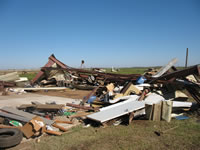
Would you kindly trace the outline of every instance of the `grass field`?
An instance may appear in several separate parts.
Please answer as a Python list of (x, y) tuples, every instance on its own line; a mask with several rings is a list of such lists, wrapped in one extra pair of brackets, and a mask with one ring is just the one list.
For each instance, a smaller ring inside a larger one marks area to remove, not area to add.
[(29, 81), (31, 80), (36, 76), (37, 72), (28, 72), (26, 73), (21, 74), (18, 76), (23, 77), (27, 77)]
[[(125, 74), (144, 74), (145, 71), (147, 71), (148, 67), (137, 67), (133, 68), (118, 68), (118, 71), (116, 72), (111, 72), (111, 68), (105, 68), (106, 72), (109, 73)], [(29, 80), (32, 80), (35, 76), (37, 73), (37, 71), (33, 71), (35, 72), (27, 72), (22, 74), (21, 72), (20, 75), (22, 77), (28, 77)], [(183, 69), (183, 67), (177, 67), (177, 69)], [(161, 67), (155, 67), (154, 68), (158, 69)]]
[[(118, 69), (120, 70), (115, 73), (124, 74), (143, 74), (148, 68), (143, 67), (145, 68), (142, 67), (140, 68), (120, 68)], [(111, 72), (111, 68), (106, 68), (106, 72)]]
[[(200, 149), (200, 124), (196, 116), (192, 115), (189, 120), (173, 120), (169, 123), (163, 121), (159, 122), (155, 122), (146, 120), (135, 120), (129, 125), (110, 126), (105, 128), (101, 127), (94, 127), (84, 128), (80, 126), (74, 128), (69, 132), (57, 137), (51, 136), (41, 138), (41, 143), (29, 142), (27, 149), (31, 146), (31, 149), (36, 150), (83, 150), (152, 150), (169, 150), (179, 150)], [(156, 131), (163, 131), (174, 127), (178, 128), (169, 131), (159, 136), (154, 133)]]
[[(144, 68), (146, 67), (142, 68), (119, 68), (119, 71), (115, 73), (124, 74), (142, 74), (149, 68)], [(25, 72), (27, 73), (20, 72), (20, 77), (26, 77), (30, 80), (31, 80), (36, 76), (37, 72), (36, 71), (34, 72)], [(107, 68), (105, 69), (106, 71), (107, 72), (111, 73), (111, 68)]]

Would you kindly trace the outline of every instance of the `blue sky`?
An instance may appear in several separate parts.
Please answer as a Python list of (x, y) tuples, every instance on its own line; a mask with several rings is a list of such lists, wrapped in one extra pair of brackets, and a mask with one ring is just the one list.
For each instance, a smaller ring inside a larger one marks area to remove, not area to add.
[(85, 60), (86, 67), (122, 67), (145, 66), (151, 66), (164, 65), (173, 58), (178, 58), (177, 66), (183, 66), (185, 61), (185, 53), (187, 46), (189, 49), (189, 65), (200, 64), (200, 1), (198, 0), (0, 0), (0, 69), (17, 69), (38, 68), (43, 66), (47, 61), (50, 54), (54, 53), (57, 58), (66, 64), (73, 67), (79, 67), (82, 59)]

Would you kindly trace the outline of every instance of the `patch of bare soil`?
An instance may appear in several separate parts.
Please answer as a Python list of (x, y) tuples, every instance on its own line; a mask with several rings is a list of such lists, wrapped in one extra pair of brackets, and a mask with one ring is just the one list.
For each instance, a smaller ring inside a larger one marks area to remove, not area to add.
[(92, 91), (88, 90), (77, 90), (65, 89), (67, 90), (55, 91), (38, 91), (34, 93), (38, 94), (52, 96), (65, 97), (65, 98), (80, 99), (84, 99), (82, 98), (86, 96)]

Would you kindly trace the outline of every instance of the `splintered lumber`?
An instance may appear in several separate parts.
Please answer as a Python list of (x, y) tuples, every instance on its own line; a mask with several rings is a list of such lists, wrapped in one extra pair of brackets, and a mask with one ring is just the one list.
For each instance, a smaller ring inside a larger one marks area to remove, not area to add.
[(85, 106), (81, 106), (76, 104), (67, 103), (66, 106), (68, 106), (80, 109), (87, 110), (94, 110), (92, 111), (96, 110), (100, 110), (98, 108), (94, 108)]
[(110, 106), (108, 106), (104, 108), (100, 109), (100, 111), (87, 116), (89, 119), (97, 121), (102, 123), (118, 117), (128, 114), (132, 112), (136, 111), (145, 107), (145, 102), (143, 101), (137, 101), (138, 97), (136, 94), (134, 99), (132, 98), (125, 101), (114, 104)]
[(47, 130), (46, 130), (43, 132), (50, 134), (50, 135), (54, 135), (58, 136), (62, 135), (62, 133), (57, 131)]
[[(6, 115), (3, 117), (9, 116), (11, 116), (7, 118), (13, 117), (15, 118), (11, 118), (16, 120), (15, 117), (19, 118), (17, 119), (23, 119), (18, 121), (28, 122), (37, 115), (34, 115), (30, 113), (26, 112), (10, 107), (4, 107), (0, 109), (1, 110), (9, 113), (0, 112), (0, 116), (3, 115), (1, 116)], [(45, 122), (43, 123), (50, 125), (54, 123), (54, 121), (47, 119), (43, 117), (39, 117)]]
[(54, 122), (59, 123), (72, 124), (74, 123), (70, 121), (57, 120), (54, 120)]
[(59, 125), (55, 123), (53, 124), (52, 125), (52, 126), (57, 128), (64, 132), (68, 131), (68, 129), (64, 128), (64, 127)]

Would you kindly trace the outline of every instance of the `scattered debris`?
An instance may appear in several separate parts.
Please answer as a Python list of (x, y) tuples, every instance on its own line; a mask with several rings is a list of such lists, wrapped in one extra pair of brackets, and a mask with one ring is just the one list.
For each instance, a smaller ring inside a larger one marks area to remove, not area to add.
[[(186, 108), (189, 110), (194, 106), (200, 103), (200, 81), (199, 77), (200, 73), (200, 65), (196, 65), (179, 70), (174, 66), (178, 59), (173, 59), (159, 70), (151, 69), (142, 75), (138, 74), (127, 74), (107, 73), (103, 70), (98, 68), (88, 69), (84, 67), (84, 61), (82, 61), (80, 69), (69, 67), (60, 61), (53, 55), (51, 55), (47, 63), (40, 71), (31, 82), (31, 86), (25, 86), (28, 78), (20, 78), (17, 72), (15, 72), (0, 76), (0, 89), (3, 89), (3, 95), (7, 95), (9, 91), (21, 94), (26, 92), (44, 90), (44, 91), (53, 90), (61, 90), (65, 91), (68, 88), (74, 88), (88, 90), (92, 90), (89, 94), (84, 96), (79, 102), (79, 104), (70, 103), (62, 104), (56, 104), (56, 102), (43, 104), (36, 101), (32, 101), (32, 104), (24, 104), (15, 108), (9, 107), (0, 108), (0, 133), (6, 133), (9, 129), (10, 131), (20, 135), (18, 139), (11, 136), (7, 138), (13, 138), (15, 145), (19, 144), (22, 138), (22, 133), (27, 139), (41, 136), (41, 135), (46, 133), (50, 135), (61, 135), (69, 131), (68, 125), (71, 127), (79, 123), (90, 122), (84, 127), (89, 127), (94, 122), (101, 125), (106, 126), (110, 124), (114, 125), (118, 125), (125, 121), (129, 124), (136, 118), (140, 118), (142, 116), (149, 120), (158, 121), (164, 120), (168, 122), (174, 117), (179, 120), (190, 118), (182, 114), (178, 115), (174, 114), (176, 110)], [(161, 131), (154, 131), (158, 136), (176, 128), (176, 127)], [(6, 141), (9, 139), (4, 139), (7, 144), (1, 145), (1, 135), (0, 137), (0, 146), (5, 147), (11, 146)], [(20, 88), (15, 86), (24, 81), (24, 86)], [(187, 101), (189, 97), (194, 99), (196, 103)], [(117, 72), (113, 67), (112, 72)]]

